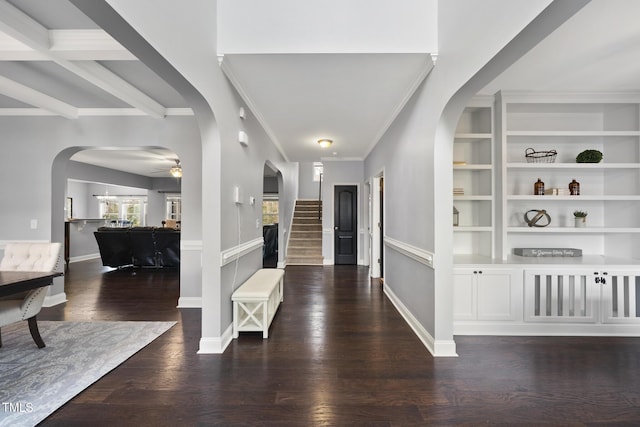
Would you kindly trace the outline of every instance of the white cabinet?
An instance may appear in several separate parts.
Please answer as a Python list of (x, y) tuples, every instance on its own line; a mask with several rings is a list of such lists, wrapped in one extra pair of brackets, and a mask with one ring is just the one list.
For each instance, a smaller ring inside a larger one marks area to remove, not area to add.
[[(499, 225), (498, 257), (507, 260), (514, 247), (573, 247), (582, 249), (585, 254), (634, 259), (640, 258), (640, 98), (639, 94), (625, 95), (536, 95), (517, 93), (497, 94), (496, 105), (499, 140), (497, 150), (502, 162), (499, 174), (500, 200), (497, 221)], [(580, 183), (580, 195), (533, 195), (533, 185), (539, 177), (545, 184), (545, 189), (560, 188), (565, 190), (574, 178)], [(523, 218), (526, 211), (544, 209), (551, 217), (551, 225), (541, 228), (528, 226)], [(529, 147), (537, 151), (557, 150), (555, 163), (528, 163), (524, 153)], [(603, 153), (602, 163), (576, 163), (575, 156), (587, 149), (596, 149)], [(573, 215), (574, 210), (588, 211), (586, 228), (575, 228)]]
[(454, 271), (454, 321), (460, 320), (485, 321), (514, 321), (522, 318), (522, 291), (521, 273), (513, 269), (482, 267), (478, 268), (456, 267)]
[(494, 226), (494, 172), (493, 149), (494, 145), (493, 130), (494, 117), (493, 112), (493, 96), (492, 97), (474, 98), (464, 111), (458, 124), (455, 135), (453, 151), (453, 192), (454, 206), (459, 212), (459, 225), (454, 228), (454, 254), (477, 254), (487, 257), (492, 257), (494, 253), (493, 236)]
[(524, 301), (526, 322), (580, 323), (640, 324), (640, 272), (620, 268), (606, 270), (590, 269), (526, 270), (524, 277), (525, 296)]

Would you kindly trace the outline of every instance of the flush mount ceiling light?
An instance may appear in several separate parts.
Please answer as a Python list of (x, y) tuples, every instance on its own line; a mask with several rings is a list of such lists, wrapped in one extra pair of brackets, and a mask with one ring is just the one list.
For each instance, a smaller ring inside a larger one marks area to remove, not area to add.
[(320, 145), (320, 147), (326, 148), (332, 145), (333, 141), (330, 139), (320, 139), (316, 142)]

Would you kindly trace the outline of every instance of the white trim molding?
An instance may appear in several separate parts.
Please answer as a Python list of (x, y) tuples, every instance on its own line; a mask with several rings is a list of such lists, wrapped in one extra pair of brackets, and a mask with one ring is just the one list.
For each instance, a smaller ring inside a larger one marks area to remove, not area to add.
[(67, 293), (64, 292), (53, 295), (47, 295), (43, 303), (43, 307), (52, 307), (57, 305), (62, 304), (67, 302), (66, 294)]
[(224, 332), (221, 337), (201, 337), (199, 347), (197, 354), (222, 354), (231, 342), (232, 338), (233, 325), (231, 324)]
[(405, 320), (409, 326), (423, 343), (429, 352), (435, 357), (458, 357), (456, 350), (456, 346), (453, 340), (449, 341), (435, 340), (432, 336), (422, 325), (409, 310), (400, 300), (391, 289), (387, 281), (383, 287), (385, 294), (401, 315)]
[(201, 308), (202, 306), (202, 298), (200, 297), (179, 297), (177, 307), (175, 307), (179, 309), (186, 308)]
[(434, 261), (434, 253), (427, 251), (397, 240), (387, 236), (384, 236), (384, 245), (390, 248), (431, 268), (434, 268), (433, 259)]
[(237, 259), (255, 250), (262, 248), (264, 241), (263, 237), (260, 237), (250, 241), (228, 249), (221, 252), (221, 262), (220, 267), (224, 266)]
[(73, 263), (91, 260), (100, 258), (100, 254), (98, 253), (92, 253), (94, 254), (89, 254), (72, 257), (69, 258), (69, 264)]
[(180, 243), (180, 247), (181, 251), (201, 251), (203, 246), (201, 240), (181, 240)]

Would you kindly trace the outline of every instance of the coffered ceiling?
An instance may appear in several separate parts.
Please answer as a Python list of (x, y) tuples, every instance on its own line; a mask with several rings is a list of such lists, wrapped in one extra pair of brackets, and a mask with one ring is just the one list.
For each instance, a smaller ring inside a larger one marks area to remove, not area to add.
[[(428, 54), (396, 54), (392, 55), (342, 54), (246, 55), (224, 55), (222, 67), (272, 139), (290, 161), (313, 161), (323, 157), (364, 158), (433, 64)], [(63, 116), (71, 120), (85, 116), (114, 115), (140, 115), (160, 119), (170, 114), (193, 114), (182, 97), (109, 35), (66, 0), (0, 0), (0, 115)], [(640, 54), (640, 29), (635, 20), (640, 14), (640, 0), (594, 0), (486, 87), (481, 93), (492, 94), (498, 90), (597, 91), (640, 90)], [(150, 176), (157, 166), (144, 168), (135, 164), (139, 159), (124, 151), (117, 164)], [(330, 150), (320, 151), (314, 141), (322, 136), (334, 139), (334, 146)], [(172, 163), (172, 153), (165, 153), (167, 166)], [(88, 151), (82, 161), (93, 162)], [(158, 159), (158, 152), (148, 155)]]

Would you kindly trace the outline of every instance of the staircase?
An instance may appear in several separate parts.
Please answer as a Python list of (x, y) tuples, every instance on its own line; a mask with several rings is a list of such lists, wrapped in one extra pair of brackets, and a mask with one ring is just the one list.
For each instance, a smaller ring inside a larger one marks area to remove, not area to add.
[(322, 246), (322, 225), (319, 216), (319, 209), (321, 209), (321, 201), (315, 200), (298, 200), (295, 207), (294, 214), (289, 240), (287, 252), (287, 265), (323, 265)]

